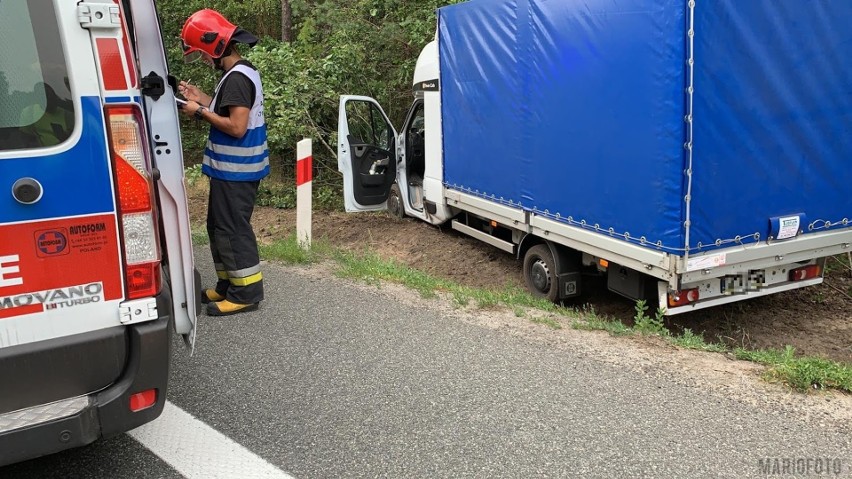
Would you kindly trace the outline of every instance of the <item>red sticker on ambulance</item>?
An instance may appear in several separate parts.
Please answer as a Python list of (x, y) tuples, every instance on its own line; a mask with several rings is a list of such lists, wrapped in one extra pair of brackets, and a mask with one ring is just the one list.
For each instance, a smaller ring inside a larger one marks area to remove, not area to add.
[(0, 319), (40, 312), (49, 309), (69, 308), (93, 302), (121, 299), (122, 293), (121, 270), (118, 239), (114, 215), (107, 215), (0, 226), (0, 237), (4, 238), (0, 248)]

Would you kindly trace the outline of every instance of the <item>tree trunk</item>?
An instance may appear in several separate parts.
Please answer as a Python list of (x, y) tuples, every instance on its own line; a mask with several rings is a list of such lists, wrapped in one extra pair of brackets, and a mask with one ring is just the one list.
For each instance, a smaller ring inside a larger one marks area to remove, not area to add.
[(290, 44), (293, 40), (293, 32), (292, 13), (290, 4), (290, 0), (281, 0), (281, 7), (282, 17), (281, 23), (282, 41)]

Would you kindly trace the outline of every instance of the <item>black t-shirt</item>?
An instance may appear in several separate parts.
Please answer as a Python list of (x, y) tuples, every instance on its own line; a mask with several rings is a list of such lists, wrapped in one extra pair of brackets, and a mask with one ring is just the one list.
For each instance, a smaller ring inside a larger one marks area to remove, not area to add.
[[(244, 74), (240, 72), (231, 72), (227, 77), (219, 89), (217, 97), (217, 101), (213, 109), (216, 114), (225, 117), (229, 116), (229, 106), (241, 106), (251, 109), (254, 103), (256, 92), (255, 86), (251, 80)], [(245, 65), (253, 69), (255, 69), (251, 63), (246, 60), (241, 60), (234, 65)]]

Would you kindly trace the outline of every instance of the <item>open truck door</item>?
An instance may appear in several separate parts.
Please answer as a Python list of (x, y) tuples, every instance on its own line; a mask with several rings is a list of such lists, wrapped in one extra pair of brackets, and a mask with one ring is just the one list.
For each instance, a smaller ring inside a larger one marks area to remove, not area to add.
[(344, 190), (345, 208), (347, 212), (386, 210), (390, 189), (396, 180), (398, 155), (396, 150), (397, 134), (391, 123), (379, 104), (373, 98), (358, 96), (341, 96), (339, 108), (338, 147), (338, 168), (344, 178)]

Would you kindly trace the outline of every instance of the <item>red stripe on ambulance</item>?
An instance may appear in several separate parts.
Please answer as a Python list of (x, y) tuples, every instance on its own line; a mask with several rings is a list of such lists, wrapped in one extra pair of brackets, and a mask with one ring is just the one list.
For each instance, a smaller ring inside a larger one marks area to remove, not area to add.
[(118, 90), (123, 91), (128, 89), (127, 80), (124, 61), (120, 52), (117, 39), (113, 38), (98, 38), (96, 39), (101, 72), (104, 86), (107, 90)]
[(67, 299), (76, 301), (75, 288), (85, 290), (87, 296), (92, 296), (93, 289), (98, 289), (98, 296), (107, 301), (123, 298), (119, 247), (114, 215), (101, 215), (0, 226), (0, 237), (5, 238), (0, 245), (0, 318), (42, 312), (44, 303)]
[(128, 71), (130, 79), (130, 88), (137, 88), (137, 75), (135, 66), (134, 64), (126, 60), (132, 58), (126, 24), (124, 20), (124, 14), (123, 9), (118, 0), (113, 0), (115, 4), (119, 5), (119, 7), (121, 14), (121, 22), (123, 37), (123, 46), (125, 57), (124, 65), (128, 66)]
[(40, 304), (31, 304), (33, 305), (22, 306), (16, 307), (6, 308), (0, 305), (0, 319), (4, 319), (12, 317), (25, 315), (28, 314), (40, 313), (44, 311), (44, 305)]

